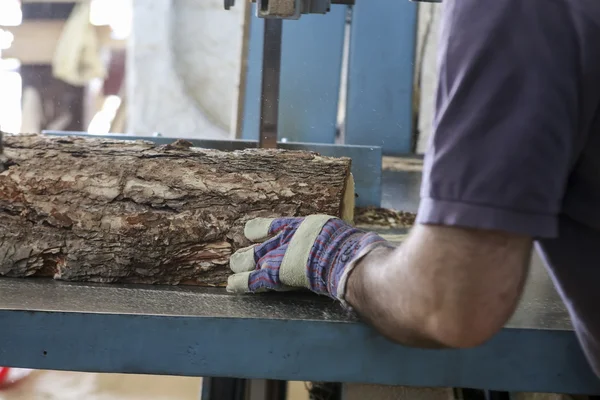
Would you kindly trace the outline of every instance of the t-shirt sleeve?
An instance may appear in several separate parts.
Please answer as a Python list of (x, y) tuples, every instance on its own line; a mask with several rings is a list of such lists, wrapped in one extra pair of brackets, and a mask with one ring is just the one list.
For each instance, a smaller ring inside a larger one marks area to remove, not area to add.
[(439, 60), (439, 76), (434, 129), (425, 158), (420, 208), (417, 219), (418, 223), (456, 226), (506, 231), (538, 237), (553, 237), (557, 235), (557, 221), (572, 161), (575, 134), (578, 129), (579, 101), (579, 83), (577, 35), (568, 20), (568, 13), (562, 1), (544, 0), (509, 0), (503, 1), (451, 0), (446, 2), (442, 26)]

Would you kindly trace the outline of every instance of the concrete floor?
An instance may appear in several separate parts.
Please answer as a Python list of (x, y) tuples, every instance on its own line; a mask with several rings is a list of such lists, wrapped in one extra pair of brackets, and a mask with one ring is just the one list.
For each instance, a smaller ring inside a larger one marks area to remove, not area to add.
[[(49, 371), (34, 371), (29, 377), (14, 386), (0, 390), (0, 400), (196, 400), (200, 399), (201, 379), (196, 378), (161, 376), (129, 375), (84, 373)], [(289, 386), (289, 400), (308, 400), (308, 395), (302, 382), (291, 382)]]
[(100, 374), (49, 371), (35, 371), (31, 376), (13, 386), (0, 391), (0, 400), (195, 400), (199, 399), (201, 379), (197, 378), (150, 376), (134, 375)]

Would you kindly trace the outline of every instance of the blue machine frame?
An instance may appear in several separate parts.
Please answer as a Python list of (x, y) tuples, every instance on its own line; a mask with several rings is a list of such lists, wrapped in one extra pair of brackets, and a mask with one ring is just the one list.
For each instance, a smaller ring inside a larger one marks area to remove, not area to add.
[[(327, 15), (306, 15), (296, 21), (283, 21), (283, 30), (280, 87), (279, 125), (280, 131), (279, 138), (294, 142), (323, 143), (331, 144), (335, 143), (343, 48), (346, 6), (334, 6)], [(248, 54), (248, 64), (243, 118), (242, 139), (254, 140), (258, 138), (259, 119), (259, 104), (261, 89), (261, 75), (264, 23), (255, 16), (256, 5), (252, 3), (252, 14)]]
[(357, 1), (353, 9), (348, 72), (348, 90), (346, 108), (345, 143), (356, 145), (374, 145), (381, 146), (385, 154), (408, 154), (412, 152), (413, 75), (414, 71), (417, 24), (417, 4), (408, 1), (388, 0)]
[[(348, 6), (334, 5), (327, 15), (306, 15), (297, 21), (284, 21), (283, 26), (279, 120), (280, 124), (280, 139), (297, 142), (334, 144), (336, 140), (340, 88), (343, 78), (347, 79), (348, 88), (344, 126), (344, 143), (350, 145), (381, 146), (385, 154), (407, 154), (411, 152), (412, 140), (412, 116), (413, 76), (417, 26), (417, 4), (402, 0), (360, 0), (352, 7), (351, 32), (349, 39), (349, 57), (347, 77), (342, 77), (342, 66)], [(253, 5), (249, 39), (248, 61), (242, 133), (242, 139), (258, 139), (260, 86), (263, 40), (263, 22), (253, 15), (257, 6)]]
[[(348, 316), (333, 302), (309, 295), (280, 294), (249, 296), (235, 296), (218, 289), (146, 287), (71, 284), (48, 281), (0, 279), (0, 365), (42, 369), (240, 378), (347, 382), (430, 387), (462, 387), (509, 391), (532, 391), (579, 394), (600, 394), (600, 383), (590, 370), (572, 331), (560, 328), (562, 324), (541, 329), (528, 327), (518, 320), (483, 346), (467, 350), (429, 350), (413, 349), (393, 344), (365, 325)], [(532, 303), (519, 312), (529, 320), (532, 316)]]

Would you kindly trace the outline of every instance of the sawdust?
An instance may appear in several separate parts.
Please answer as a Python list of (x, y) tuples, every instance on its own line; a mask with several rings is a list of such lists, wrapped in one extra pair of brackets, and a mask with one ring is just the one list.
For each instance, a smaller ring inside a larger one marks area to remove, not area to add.
[(358, 207), (355, 211), (354, 223), (358, 226), (373, 226), (395, 228), (409, 228), (414, 225), (416, 214), (404, 211), (400, 211), (391, 209), (371, 207), (362, 208)]
[(422, 171), (423, 167), (423, 159), (413, 158), (391, 157), (386, 156), (382, 158), (382, 170), (387, 171), (397, 171), (414, 172), (418, 172)]

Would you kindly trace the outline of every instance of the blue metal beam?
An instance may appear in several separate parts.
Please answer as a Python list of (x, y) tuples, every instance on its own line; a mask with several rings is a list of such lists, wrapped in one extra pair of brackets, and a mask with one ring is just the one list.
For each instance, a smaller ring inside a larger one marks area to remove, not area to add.
[(388, 0), (357, 1), (353, 9), (350, 45), (345, 134), (345, 143), (357, 145), (374, 145), (382, 147), (384, 154), (406, 154), (411, 152), (412, 134), (412, 112), (413, 68), (415, 53), (417, 18), (417, 4), (408, 1)]
[(0, 365), (43, 369), (97, 372), (280, 379), (298, 381), (327, 381), (434, 387), (461, 387), (513, 391), (529, 391), (580, 394), (600, 394), (600, 384), (588, 367), (573, 332), (518, 329), (506, 329), (485, 345), (476, 349), (437, 351), (412, 349), (392, 344), (360, 323), (329, 323), (307, 320), (224, 318), (201, 318), (181, 316), (119, 315), (32, 311), (0, 311)]
[(504, 391), (585, 394), (600, 394), (600, 381), (593, 374), (585, 359), (569, 322), (568, 314), (546, 275), (533, 274), (518, 309), (506, 328), (482, 346), (466, 350), (425, 350), (405, 347), (391, 343), (327, 298), (306, 293), (275, 293), (240, 296), (228, 294), (222, 289), (185, 287), (77, 284), (41, 279), (0, 279), (0, 365), (32, 368), (100, 372), (227, 377), (305, 381), (359, 382), (363, 383), (433, 387), (462, 387)]

